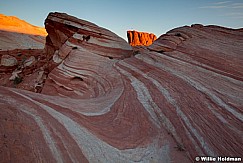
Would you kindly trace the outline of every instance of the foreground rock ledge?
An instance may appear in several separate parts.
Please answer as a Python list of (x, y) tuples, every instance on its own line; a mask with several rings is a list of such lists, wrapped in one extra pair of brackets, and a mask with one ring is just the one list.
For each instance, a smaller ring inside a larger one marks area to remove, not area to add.
[(0, 159), (4, 162), (53, 162), (187, 162), (193, 162), (196, 156), (223, 156), (242, 157), (243, 145), (242, 139), (243, 103), (243, 74), (242, 59), (243, 49), (243, 29), (236, 30), (213, 26), (195, 25), (191, 27), (187, 26), (171, 30), (167, 34), (163, 35), (147, 48), (139, 48), (133, 57), (130, 45), (113, 33), (92, 23), (59, 13), (50, 13), (46, 20), (46, 27), (48, 34), (45, 50), (53, 64), (41, 94), (10, 88), (0, 87), (0, 102), (1, 146)]

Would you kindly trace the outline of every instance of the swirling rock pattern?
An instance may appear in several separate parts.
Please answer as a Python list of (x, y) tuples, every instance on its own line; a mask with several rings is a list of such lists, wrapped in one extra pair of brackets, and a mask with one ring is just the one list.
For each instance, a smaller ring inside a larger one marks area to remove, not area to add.
[(4, 162), (179, 162), (193, 162), (195, 157), (199, 155), (214, 156), (227, 156), (242, 157), (243, 145), (242, 133), (243, 109), (243, 87), (242, 74), (243, 34), (242, 30), (235, 30), (212, 26), (188, 26), (175, 29), (162, 36), (147, 48), (136, 48), (136, 56), (132, 55), (132, 48), (123, 40), (110, 31), (85, 21), (60, 13), (50, 13), (46, 20), (46, 27), (48, 34), (45, 50), (48, 56), (52, 57), (52, 67), (41, 93), (36, 93), (12, 88), (0, 87), (0, 111), (1, 137), (0, 159)]

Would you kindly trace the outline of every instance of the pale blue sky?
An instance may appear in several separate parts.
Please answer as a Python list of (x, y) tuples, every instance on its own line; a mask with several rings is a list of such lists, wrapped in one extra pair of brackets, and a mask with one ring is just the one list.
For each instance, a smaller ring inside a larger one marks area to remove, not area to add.
[(114, 32), (125, 39), (126, 39), (126, 30), (134, 30), (151, 32), (159, 36), (167, 31), (176, 27), (198, 23), (206, 25), (211, 24), (224, 26), (234, 28), (243, 28), (243, 0), (170, 0), (166, 1), (160, 0), (121, 0), (117, 1), (113, 0), (60, 0), (56, 1), (50, 0), (35, 1), (31, 0), (0, 0), (0, 13), (7, 15), (13, 15), (25, 20), (33, 25), (44, 26), (44, 21), (49, 12), (59, 11), (57, 12), (64, 12), (82, 19), (84, 19), (106, 28)]

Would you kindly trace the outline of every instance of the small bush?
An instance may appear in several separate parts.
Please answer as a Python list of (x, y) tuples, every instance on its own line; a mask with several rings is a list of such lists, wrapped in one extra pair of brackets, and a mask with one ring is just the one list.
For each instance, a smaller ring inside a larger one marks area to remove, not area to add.
[(16, 85), (22, 82), (24, 80), (20, 77), (15, 77), (14, 82), (13, 80), (14, 85)]
[(86, 41), (87, 41), (92, 37), (89, 35), (87, 36), (83, 36), (83, 40)]
[(140, 54), (140, 51), (136, 50), (134, 51), (133, 52), (134, 57), (135, 55)]
[(182, 37), (181, 33), (176, 33), (175, 36), (180, 37)]
[(185, 151), (185, 149), (183, 145), (181, 144), (176, 144), (178, 145), (174, 148), (177, 148), (178, 151)]

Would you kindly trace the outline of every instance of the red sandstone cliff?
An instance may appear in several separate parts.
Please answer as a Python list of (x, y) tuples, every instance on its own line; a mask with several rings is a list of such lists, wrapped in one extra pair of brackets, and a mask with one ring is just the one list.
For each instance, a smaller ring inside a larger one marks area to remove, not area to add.
[(127, 31), (127, 33), (128, 43), (132, 46), (148, 46), (152, 44), (157, 38), (154, 34), (150, 33), (143, 32), (133, 31)]
[[(0, 86), (0, 135), (0, 161), (5, 162), (65, 162), (126, 162), (194, 162), (195, 156), (213, 156), (242, 157), (243, 145), (242, 135), (243, 115), (243, 69), (242, 65), (243, 43), (243, 31), (215, 26), (205, 26), (199, 25), (187, 26), (174, 29), (161, 36), (149, 47), (133, 47), (137, 49), (136, 56), (132, 56), (132, 47), (119, 37), (113, 33), (92, 23), (61, 13), (50, 13), (45, 21), (48, 37), (45, 48), (48, 59), (52, 66), (49, 70), (42, 92), (38, 93)], [(3, 64), (17, 62), (12, 58), (4, 57)]]

